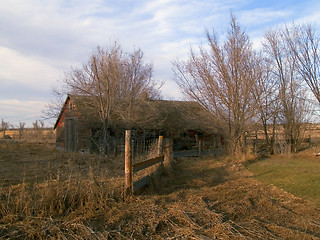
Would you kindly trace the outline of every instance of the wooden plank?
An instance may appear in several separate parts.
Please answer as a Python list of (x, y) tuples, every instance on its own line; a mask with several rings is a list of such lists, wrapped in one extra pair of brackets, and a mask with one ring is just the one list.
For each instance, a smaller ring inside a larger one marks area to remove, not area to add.
[(150, 180), (150, 176), (148, 175), (140, 179), (133, 183), (133, 192), (135, 192), (142, 188), (144, 186), (149, 184)]
[(151, 159), (145, 160), (147, 161), (137, 163), (133, 165), (132, 164), (133, 172), (134, 173), (138, 172), (148, 167), (152, 166), (156, 164), (164, 161), (164, 156), (162, 155)]

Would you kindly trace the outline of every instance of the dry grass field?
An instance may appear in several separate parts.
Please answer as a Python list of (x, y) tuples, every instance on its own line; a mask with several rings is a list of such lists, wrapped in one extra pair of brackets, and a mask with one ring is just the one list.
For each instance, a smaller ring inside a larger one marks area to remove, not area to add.
[(58, 153), (52, 145), (5, 142), (0, 142), (0, 239), (171, 239), (320, 239), (320, 209), (313, 203), (294, 196), (274, 186), (258, 181), (247, 171), (242, 162), (235, 162), (227, 159), (197, 158), (178, 159), (173, 169), (164, 173), (160, 186), (156, 189), (151, 189), (124, 201), (123, 194), (123, 159), (107, 159), (93, 155)]

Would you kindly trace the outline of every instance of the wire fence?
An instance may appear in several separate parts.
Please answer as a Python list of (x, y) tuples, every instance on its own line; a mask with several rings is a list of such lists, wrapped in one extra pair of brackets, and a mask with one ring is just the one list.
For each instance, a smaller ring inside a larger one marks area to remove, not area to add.
[(151, 181), (155, 184), (160, 179), (160, 175), (164, 167), (163, 163), (165, 159), (169, 160), (168, 155), (165, 158), (163, 148), (163, 136), (158, 136), (158, 139), (153, 138), (147, 139), (145, 137), (138, 137), (132, 134), (131, 130), (125, 130), (125, 135), (125, 193), (127, 197), (131, 196), (134, 192), (139, 191), (145, 186), (150, 184)]
[(131, 139), (131, 150), (132, 162), (135, 163), (144, 160), (144, 159), (156, 156), (158, 153), (158, 145), (159, 139), (155, 138), (150, 138), (146, 139), (142, 138), (136, 138), (133, 137), (132, 141)]

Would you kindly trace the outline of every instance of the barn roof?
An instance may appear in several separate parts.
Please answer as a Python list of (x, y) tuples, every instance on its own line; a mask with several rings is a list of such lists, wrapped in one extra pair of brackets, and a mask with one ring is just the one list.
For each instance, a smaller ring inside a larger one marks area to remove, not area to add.
[[(197, 102), (189, 101), (154, 100), (146, 100), (140, 99), (133, 102), (125, 101), (119, 103), (112, 113), (112, 117), (110, 125), (114, 128), (134, 128), (159, 129), (169, 131), (200, 130), (212, 132), (213, 127), (211, 123), (212, 115)], [(94, 98), (90, 96), (68, 95), (54, 127), (55, 129), (61, 120), (70, 99), (75, 106), (76, 110), (80, 113), (81, 117), (94, 125), (99, 124), (99, 112), (97, 110)]]
[(80, 113), (81, 117), (85, 119), (86, 120), (93, 122), (99, 122), (99, 119), (98, 112), (96, 109), (94, 100), (92, 96), (74, 95), (68, 94), (64, 103), (57, 118), (56, 122), (54, 126), (54, 129), (56, 129), (58, 125), (63, 119), (64, 115), (65, 115), (70, 103), (71, 102), (75, 108), (74, 110)]

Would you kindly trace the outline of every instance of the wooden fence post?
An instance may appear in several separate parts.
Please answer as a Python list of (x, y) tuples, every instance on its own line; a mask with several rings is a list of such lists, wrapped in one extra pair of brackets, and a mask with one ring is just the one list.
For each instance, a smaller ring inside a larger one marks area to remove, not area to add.
[(164, 157), (164, 165), (166, 169), (170, 171), (172, 167), (173, 161), (173, 146), (172, 148), (173, 142), (171, 138), (167, 138), (166, 140), (165, 138), (165, 142)]
[(131, 150), (130, 146), (131, 140), (131, 130), (126, 130), (125, 133), (125, 196), (127, 197), (131, 195), (132, 193), (132, 175), (131, 158)]
[(202, 142), (199, 138), (198, 147), (198, 153), (200, 159), (202, 156)]
[(158, 146), (158, 155), (161, 155), (163, 152), (163, 136), (160, 135), (159, 137)]

